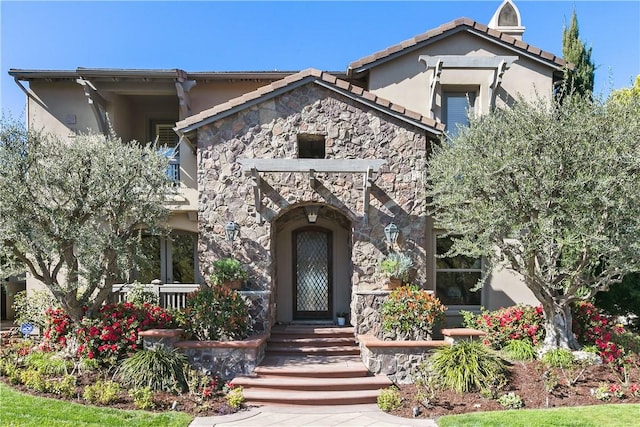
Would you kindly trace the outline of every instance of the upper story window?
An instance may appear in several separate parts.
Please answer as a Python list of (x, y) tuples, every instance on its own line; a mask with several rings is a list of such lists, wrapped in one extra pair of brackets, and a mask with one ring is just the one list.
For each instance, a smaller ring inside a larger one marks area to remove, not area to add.
[(178, 183), (180, 180), (180, 163), (179, 142), (179, 138), (173, 129), (175, 122), (167, 121), (151, 121), (151, 140), (157, 143), (159, 149), (162, 154), (169, 158), (169, 167), (167, 171), (168, 176), (174, 183)]
[(446, 126), (446, 130), (452, 138), (458, 134), (458, 126), (469, 126), (469, 114), (473, 113), (476, 100), (476, 93), (471, 91), (462, 91), (454, 92), (443, 92), (442, 119)]
[(460, 255), (453, 257), (440, 257), (449, 251), (453, 243), (451, 239), (447, 237), (436, 237), (436, 294), (443, 304), (448, 305), (481, 305), (481, 291), (472, 291), (482, 276), (482, 260)]
[(298, 148), (298, 158), (315, 159), (324, 159), (326, 154), (325, 141), (325, 136), (316, 134), (298, 134), (297, 138)]

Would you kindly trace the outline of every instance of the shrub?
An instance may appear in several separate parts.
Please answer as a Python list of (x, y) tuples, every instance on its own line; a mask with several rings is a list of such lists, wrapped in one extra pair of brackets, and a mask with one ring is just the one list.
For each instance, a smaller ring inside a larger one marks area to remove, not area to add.
[(413, 262), (409, 256), (401, 252), (390, 252), (380, 264), (380, 269), (387, 277), (400, 279), (402, 282), (406, 282), (409, 278), (413, 266)]
[(442, 305), (438, 298), (414, 285), (406, 285), (392, 291), (382, 305), (381, 313), (382, 331), (394, 333), (399, 339), (427, 339), (431, 333), (435, 323), (442, 320), (446, 307)]
[(24, 365), (28, 368), (32, 368), (47, 376), (60, 376), (68, 373), (68, 372), (72, 367), (72, 363), (63, 359), (57, 354), (35, 351), (27, 355), (24, 360)]
[(65, 375), (61, 380), (52, 380), (52, 389), (53, 393), (54, 393), (67, 398), (71, 398), (75, 397), (76, 393), (76, 386), (77, 378), (72, 375)]
[(235, 387), (228, 391), (225, 397), (227, 403), (230, 407), (234, 409), (238, 409), (242, 406), (244, 402), (243, 389), (242, 387)]
[(47, 325), (47, 317), (43, 308), (49, 308), (58, 306), (55, 299), (49, 292), (43, 291), (36, 291), (27, 296), (26, 291), (19, 291), (14, 296), (14, 300), (13, 307), (15, 311), (15, 323), (19, 325), (26, 323), (30, 323), (43, 331)]
[(78, 349), (80, 354), (90, 359), (97, 359), (101, 365), (113, 365), (128, 354), (138, 350), (140, 343), (138, 332), (149, 329), (158, 328), (170, 328), (176, 326), (169, 311), (147, 303), (137, 306), (129, 302), (115, 304), (107, 304), (102, 307), (95, 318), (85, 318), (77, 332), (81, 344)]
[(509, 341), (516, 340), (528, 340), (534, 347), (544, 339), (544, 328), (542, 327), (543, 317), (543, 312), (542, 307), (535, 307), (524, 305), (517, 305), (505, 308), (494, 311), (483, 310), (478, 316), (468, 312), (462, 313), (464, 321), (464, 326), (477, 329), (486, 332), (485, 341), (496, 349), (502, 349)]
[(503, 352), (510, 360), (527, 361), (533, 360), (537, 357), (533, 346), (530, 341), (526, 340), (511, 340), (502, 348)]
[(187, 389), (187, 383), (184, 371), (184, 366), (187, 362), (186, 357), (175, 349), (168, 350), (161, 346), (157, 346), (152, 348), (139, 351), (132, 356), (122, 361), (118, 370), (118, 376), (123, 384), (136, 388), (148, 387), (152, 390), (157, 391), (166, 391), (170, 392), (176, 390), (183, 391)]
[(437, 350), (431, 358), (432, 367), (438, 383), (444, 387), (460, 393), (467, 392), (474, 390), (490, 389), (496, 386), (500, 387), (507, 382), (507, 371), (504, 361), (479, 342), (471, 341), (460, 341), (448, 347), (443, 347)]
[(129, 302), (137, 306), (143, 306), (146, 304), (157, 306), (160, 304), (159, 295), (152, 290), (148, 290), (147, 286), (137, 281), (133, 283), (127, 285), (128, 291), (125, 297), (127, 302)]
[(39, 392), (46, 392), (50, 391), (51, 384), (43, 373), (33, 368), (28, 368), (26, 369), (20, 370), (19, 375), (20, 380), (18, 381), (21, 383), (27, 388)]
[(71, 319), (62, 308), (52, 308), (50, 307), (45, 310), (46, 324), (43, 334), (44, 341), (41, 347), (44, 350), (59, 350), (66, 347), (68, 337), (73, 336), (74, 332), (73, 324)]
[(83, 398), (90, 403), (99, 403), (105, 405), (116, 402), (118, 399), (118, 395), (120, 391), (120, 387), (118, 383), (113, 381), (107, 381), (97, 380), (94, 384), (86, 386), (84, 389)]
[(238, 292), (220, 285), (215, 285), (211, 287), (205, 287), (190, 294), (187, 298), (185, 312), (186, 323), (184, 327), (185, 331), (199, 340), (224, 340), (243, 339), (247, 337), (249, 329), (249, 315), (247, 306)]
[(237, 260), (233, 258), (226, 258), (214, 261), (211, 278), (213, 284), (217, 285), (221, 285), (226, 282), (239, 280), (242, 281), (246, 280), (248, 276), (241, 263)]
[(545, 364), (550, 367), (563, 368), (569, 368), (575, 363), (575, 359), (571, 351), (566, 349), (553, 349), (548, 351), (543, 355), (541, 360)]
[(142, 410), (149, 410), (154, 408), (155, 404), (153, 401), (153, 393), (150, 387), (144, 387), (142, 388), (134, 388), (129, 391), (129, 395), (133, 398), (135, 407)]
[(595, 345), (601, 358), (604, 363), (613, 365), (618, 370), (624, 369), (623, 368), (632, 353), (638, 354), (640, 350), (640, 336), (626, 331), (622, 325), (617, 325), (611, 317), (605, 315), (590, 302), (583, 301), (573, 305), (573, 330), (579, 342), (586, 345)]
[(398, 409), (402, 406), (402, 399), (399, 391), (397, 387), (392, 386), (385, 389), (381, 390), (377, 398), (377, 404), (380, 409), (385, 412), (389, 412)]
[(501, 396), (497, 399), (501, 406), (510, 409), (519, 409), (524, 406), (523, 402), (519, 395), (512, 392), (507, 393)]

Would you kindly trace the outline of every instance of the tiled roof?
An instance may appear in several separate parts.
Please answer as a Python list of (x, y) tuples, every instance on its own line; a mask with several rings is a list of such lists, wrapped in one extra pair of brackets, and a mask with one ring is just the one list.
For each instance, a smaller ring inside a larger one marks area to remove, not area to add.
[(422, 128), (428, 128), (433, 134), (441, 134), (444, 130), (444, 124), (437, 122), (431, 118), (407, 109), (399, 104), (395, 104), (347, 81), (338, 78), (332, 74), (315, 69), (310, 68), (291, 75), (224, 103), (220, 104), (189, 117), (177, 123), (176, 130), (185, 133), (195, 130), (199, 127), (220, 119), (248, 107), (310, 82), (318, 83), (329, 89), (344, 93), (345, 95), (354, 97), (358, 101), (376, 107), (407, 122), (417, 125)]
[(566, 63), (564, 59), (553, 54), (542, 50), (525, 42), (475, 21), (468, 18), (460, 18), (442, 25), (425, 33), (416, 36), (368, 56), (355, 61), (348, 65), (347, 75), (351, 76), (355, 73), (363, 72), (370, 68), (380, 61), (385, 61), (406, 50), (419, 48), (422, 44), (428, 44), (449, 34), (465, 30), (482, 35), (490, 40), (539, 60), (555, 68), (563, 67)]

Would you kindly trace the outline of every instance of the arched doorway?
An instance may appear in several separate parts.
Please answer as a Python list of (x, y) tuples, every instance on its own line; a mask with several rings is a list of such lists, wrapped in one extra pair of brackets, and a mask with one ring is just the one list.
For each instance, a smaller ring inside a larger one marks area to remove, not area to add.
[(349, 311), (351, 296), (351, 223), (345, 215), (326, 205), (322, 205), (316, 223), (310, 224), (302, 206), (295, 207), (282, 214), (274, 223), (275, 242), (274, 253), (275, 257), (276, 301), (277, 305), (276, 316), (278, 321), (286, 323), (294, 321), (333, 321), (337, 312)]

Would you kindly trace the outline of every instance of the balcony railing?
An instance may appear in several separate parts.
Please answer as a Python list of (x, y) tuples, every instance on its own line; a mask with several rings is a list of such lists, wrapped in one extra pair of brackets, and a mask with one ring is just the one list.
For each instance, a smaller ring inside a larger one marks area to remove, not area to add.
[[(159, 302), (161, 307), (171, 309), (181, 309), (185, 308), (187, 295), (201, 287), (197, 284), (148, 284), (143, 286), (145, 291), (156, 293), (159, 297)], [(126, 294), (132, 289), (131, 285), (122, 284), (112, 286), (111, 302), (118, 303), (126, 301)]]
[(179, 158), (170, 158), (169, 163), (168, 169), (167, 170), (167, 174), (169, 178), (174, 184), (178, 184), (180, 181), (180, 162)]

